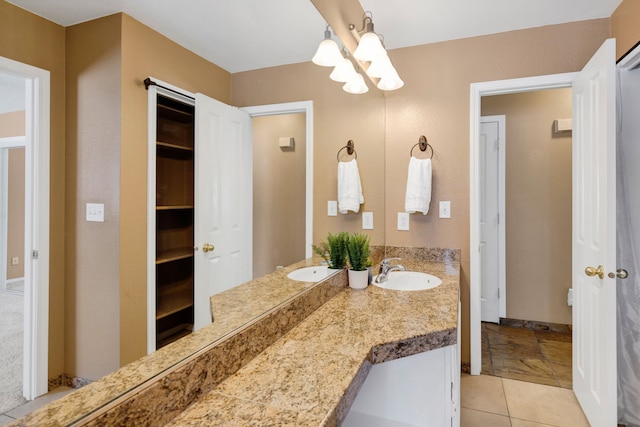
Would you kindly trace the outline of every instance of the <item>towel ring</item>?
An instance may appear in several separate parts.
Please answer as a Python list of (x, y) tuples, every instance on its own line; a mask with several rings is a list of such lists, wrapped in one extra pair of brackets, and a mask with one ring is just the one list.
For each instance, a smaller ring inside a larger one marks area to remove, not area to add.
[(433, 158), (434, 151), (432, 146), (428, 143), (427, 138), (423, 135), (422, 134), (419, 138), (419, 142), (414, 145), (411, 149), (410, 153), (410, 157), (414, 156), (413, 155), (413, 149), (417, 146), (419, 146), (420, 151), (425, 152), (429, 147), (431, 150), (431, 155), (429, 159)]
[(354, 142), (350, 139), (347, 143), (347, 145), (343, 147), (338, 151), (337, 156), (337, 161), (340, 162), (340, 158), (339, 157), (341, 152), (346, 149), (348, 155), (354, 155), (356, 160), (357, 160), (357, 153), (354, 147)]

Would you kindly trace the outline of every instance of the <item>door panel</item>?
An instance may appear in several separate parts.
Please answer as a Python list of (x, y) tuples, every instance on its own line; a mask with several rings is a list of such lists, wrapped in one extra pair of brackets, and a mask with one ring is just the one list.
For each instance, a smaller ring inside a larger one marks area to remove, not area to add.
[[(196, 247), (195, 268), (195, 330), (211, 323), (211, 317), (209, 297), (250, 280), (252, 275), (252, 167), (251, 144), (251, 122), (248, 114), (235, 108), (216, 101), (201, 94), (196, 94), (196, 137), (195, 234)], [(213, 245), (212, 250), (205, 251), (205, 245)]]
[(499, 123), (489, 118), (481, 117), (480, 142), (480, 162), (482, 169), (480, 176), (480, 254), (482, 266), (481, 297), (481, 321), (499, 323), (499, 289), (500, 261), (499, 238)]
[[(574, 81), (573, 88), (573, 279), (574, 298), (573, 319), (573, 385), (574, 391), (592, 427), (616, 425), (617, 417), (616, 364), (616, 281), (606, 275), (616, 270), (616, 221), (615, 98), (615, 40), (606, 41)], [(586, 274), (585, 267), (600, 267), (604, 270), (603, 276)]]

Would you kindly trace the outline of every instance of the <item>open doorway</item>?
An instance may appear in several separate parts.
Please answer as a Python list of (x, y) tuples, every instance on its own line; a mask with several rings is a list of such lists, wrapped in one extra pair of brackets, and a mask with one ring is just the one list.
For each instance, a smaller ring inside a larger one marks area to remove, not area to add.
[[(571, 389), (571, 310), (566, 301), (571, 282), (571, 161), (571, 90), (566, 88), (482, 97), (481, 135), (492, 136), (500, 115), (505, 119), (506, 136), (485, 138), (481, 167), (485, 178), (481, 190), (481, 206), (487, 214), (481, 215), (482, 238), (481, 255), (483, 268), (481, 300), (482, 308), (483, 373)], [(491, 240), (499, 240), (503, 245), (491, 245)], [(500, 239), (490, 239), (497, 233)]]
[(13, 316), (11, 323), (9, 316), (2, 318), (3, 330), (11, 330), (12, 345), (3, 339), (2, 350), (13, 348), (15, 354), (6, 358), (3, 354), (1, 370), (10, 368), (10, 374), (0, 376), (3, 380), (8, 377), (16, 379), (10, 387), (0, 386), (3, 399), (5, 390), (11, 389), (11, 396), (5, 403), (10, 406), (19, 405), (24, 399), (29, 400), (48, 392), (49, 248), (49, 118), (50, 80), (48, 71), (0, 57), (0, 108), (2, 117), (0, 133), (0, 208), (1, 214), (0, 250), (2, 257), (0, 264), (3, 295), (21, 299), (8, 304)]
[(306, 160), (306, 118), (304, 113), (289, 113), (284, 114), (254, 117), (252, 120), (253, 148), (253, 278), (261, 277), (283, 267), (305, 259)]

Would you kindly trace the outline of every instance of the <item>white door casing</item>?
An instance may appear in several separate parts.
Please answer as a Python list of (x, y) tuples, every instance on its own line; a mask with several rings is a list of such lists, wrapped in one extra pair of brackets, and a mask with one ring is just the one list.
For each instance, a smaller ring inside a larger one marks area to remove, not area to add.
[(504, 150), (505, 115), (481, 117), (479, 149), (481, 171), (480, 176), (480, 254), (482, 265), (481, 292), (481, 321), (499, 323), (499, 319), (506, 316), (506, 307), (504, 233)]
[[(573, 83), (573, 212), (572, 283), (574, 299), (573, 314), (573, 389), (592, 427), (614, 426), (617, 422), (616, 300), (616, 279), (608, 277), (608, 272), (616, 272), (616, 98), (615, 39), (608, 39), (580, 73)], [(603, 267), (603, 275), (589, 277), (585, 271), (585, 267)]]
[(470, 314), (470, 349), (471, 375), (480, 375), (482, 362), (481, 341), (481, 286), (482, 268), (480, 256), (480, 176), (481, 170), (479, 149), (480, 129), (481, 101), (482, 96), (499, 95), (513, 93), (519, 93), (545, 89), (565, 88), (571, 86), (576, 73), (560, 74), (496, 81), (476, 83), (471, 84), (470, 91)]
[[(251, 120), (249, 114), (200, 94), (196, 94), (195, 141), (196, 162), (195, 167), (195, 245), (200, 249), (195, 252), (194, 329), (199, 329), (212, 322), (209, 297), (252, 279), (252, 149)], [(212, 251), (205, 252), (201, 249), (206, 244), (214, 245)]]
[(24, 321), (23, 396), (29, 400), (47, 393), (48, 388), (49, 262), (50, 164), (50, 72), (0, 56), (0, 71), (12, 74), (25, 78), (26, 109), (25, 118), (25, 243), (24, 264), (25, 272)]

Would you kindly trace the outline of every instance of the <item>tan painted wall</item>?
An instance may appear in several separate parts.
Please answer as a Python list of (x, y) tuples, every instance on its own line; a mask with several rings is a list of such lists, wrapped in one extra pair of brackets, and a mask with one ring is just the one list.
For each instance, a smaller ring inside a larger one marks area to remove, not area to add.
[[(8, 182), (8, 215), (7, 222), (8, 226), (7, 235), (7, 270), (6, 279), (20, 278), (24, 276), (24, 221), (25, 217), (24, 206), (25, 177), (24, 148), (8, 150), (9, 161)], [(0, 114), (0, 138), (6, 137), (25, 136), (25, 111), (15, 111)], [(12, 266), (11, 257), (19, 257), (19, 264)]]
[(56, 377), (64, 372), (64, 279), (65, 245), (64, 241), (65, 229), (65, 206), (62, 202), (65, 198), (65, 78), (65, 32), (63, 27), (27, 12), (4, 1), (0, 1), (0, 56), (24, 63), (50, 71), (51, 91), (50, 156), (51, 161), (50, 180), (50, 244), (49, 341), (49, 378)]
[(639, 23), (640, 17), (640, 0), (623, 0), (611, 17), (611, 37), (616, 37), (616, 49), (617, 59), (622, 56), (637, 43), (640, 42), (640, 27)]
[(142, 82), (146, 77), (151, 76), (191, 92), (199, 92), (225, 103), (230, 102), (230, 73), (187, 50), (132, 18), (122, 14), (122, 67), (121, 71), (122, 89), (121, 119), (122, 123), (120, 161), (120, 237), (119, 261), (120, 271), (120, 361), (123, 365), (146, 354), (146, 291), (147, 287), (146, 264), (147, 237), (146, 228), (147, 211), (146, 207), (147, 189), (147, 93)]
[[(253, 278), (260, 277), (272, 272), (279, 266), (287, 266), (305, 258), (306, 135), (306, 113), (253, 117)], [(293, 150), (279, 148), (279, 137), (295, 137), (295, 145)]]
[(506, 196), (506, 278), (507, 318), (567, 324), (572, 324), (571, 309), (566, 303), (568, 290), (571, 286), (571, 232), (572, 228), (571, 155), (571, 133), (552, 134), (552, 120), (572, 117), (571, 89), (558, 89), (518, 94), (484, 97), (482, 101), (482, 115), (506, 115), (506, 180), (505, 184)]
[(327, 200), (337, 200), (337, 152), (350, 139), (354, 140), (359, 165), (365, 202), (360, 211), (374, 212), (374, 230), (366, 232), (371, 236), (372, 244), (384, 244), (383, 216), (384, 212), (384, 99), (380, 93), (372, 90), (363, 95), (354, 95), (344, 92), (339, 84), (329, 79), (330, 69), (308, 63), (303, 63), (232, 74), (232, 105), (245, 106), (309, 100), (313, 101), (314, 115), (314, 221), (313, 241), (317, 243), (329, 232), (346, 231), (362, 231), (361, 215), (352, 213), (335, 217), (327, 217)]
[[(121, 22), (119, 14), (66, 28), (67, 89), (67, 202), (67, 259), (66, 278), (67, 286), (65, 310), (67, 329), (65, 352), (65, 368), (67, 374), (93, 380), (97, 379), (119, 367), (119, 262), (120, 134), (120, 90)], [(86, 203), (104, 203), (105, 222), (89, 222), (85, 221)]]
[[(7, 230), (7, 273), (6, 278), (11, 279), (24, 277), (25, 229), (25, 148), (14, 148), (8, 150), (8, 161), (9, 165), (8, 176), (8, 207)], [(18, 265), (11, 265), (11, 257), (18, 257), (19, 261)]]

